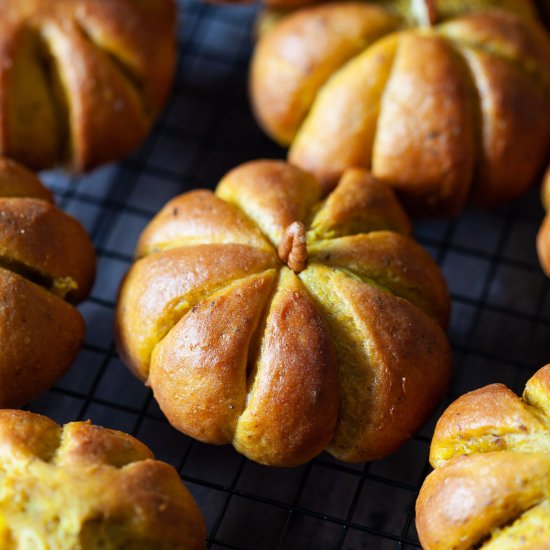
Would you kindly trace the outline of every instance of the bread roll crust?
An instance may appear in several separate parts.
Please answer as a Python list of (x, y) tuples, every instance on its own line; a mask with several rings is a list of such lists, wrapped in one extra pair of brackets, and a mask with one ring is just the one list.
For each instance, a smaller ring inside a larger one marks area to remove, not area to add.
[(173, 467), (155, 460), (151, 451), (139, 441), (124, 433), (95, 426), (87, 422), (73, 422), (62, 427), (44, 416), (16, 410), (1, 410), (0, 415), (0, 468), (3, 490), (0, 499), (0, 540), (4, 549), (20, 548), (30, 541), (61, 550), (73, 548), (91, 549), (95, 548), (118, 549), (130, 547), (190, 550), (204, 548), (204, 523), (198, 508)]
[[(449, 297), (442, 275), (431, 258), (407, 235), (411, 225), (391, 191), (362, 170), (349, 170), (331, 197), (322, 201), (320, 184), (308, 173), (279, 161), (254, 161), (234, 169), (222, 179), (215, 193), (196, 190), (170, 201), (145, 230), (137, 247), (137, 260), (122, 283), (117, 308), (117, 339), (121, 356), (151, 386), (162, 409), (174, 427), (207, 443), (231, 443), (247, 457), (265, 464), (291, 466), (305, 462), (325, 449), (344, 460), (361, 461), (381, 457), (402, 444), (425, 420), (448, 384), (451, 366), (451, 352), (443, 330), (449, 315)], [(288, 227), (299, 227), (293, 238), (302, 239), (299, 263), (280, 242), (289, 237)]]
[(463, 549), (477, 547), (485, 549), (546, 548), (550, 544), (550, 364), (541, 369), (528, 381), (522, 399), (502, 384), (494, 384), (464, 395), (449, 406), (437, 423), (430, 451), (430, 461), (435, 470), (427, 477), (417, 500), (417, 527), (422, 546), (427, 549), (450, 548)]
[(87, 170), (129, 154), (143, 140), (168, 93), (175, 62), (175, 23), (176, 9), (174, 0), (149, 0), (137, 2), (130, 0), (56, 0), (0, 0), (0, 12), (5, 15), (0, 23), (0, 154), (11, 157), (36, 170), (63, 164), (77, 171)]
[(78, 351), (83, 339), (85, 328), (82, 316), (72, 304), (82, 301), (90, 292), (95, 277), (95, 253), (91, 242), (82, 226), (73, 218), (59, 210), (52, 202), (51, 195), (34, 175), (12, 161), (0, 158), (0, 343), (0, 407), (20, 406), (51, 386), (67, 370)]

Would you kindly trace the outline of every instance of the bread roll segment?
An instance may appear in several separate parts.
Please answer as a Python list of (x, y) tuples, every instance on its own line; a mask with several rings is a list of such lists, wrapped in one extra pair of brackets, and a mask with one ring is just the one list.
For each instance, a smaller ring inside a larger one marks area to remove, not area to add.
[(363, 461), (383, 456), (401, 445), (425, 420), (445, 390), (451, 371), (451, 352), (443, 328), (448, 320), (450, 299), (442, 276), (432, 259), (407, 236), (411, 225), (392, 192), (362, 170), (351, 170), (342, 177), (342, 187), (322, 201), (320, 183), (305, 171), (279, 161), (254, 161), (236, 168), (222, 179), (213, 198), (205, 191), (194, 191), (170, 201), (145, 230), (137, 250), (138, 258), (122, 284), (117, 310), (118, 349), (130, 368), (148, 383), (171, 423), (185, 433), (209, 443), (232, 443), (245, 456), (267, 465), (292, 466), (306, 462), (325, 449), (344, 460)]
[[(305, 11), (297, 14), (284, 30), (274, 29), (273, 33), (260, 41), (255, 55), (265, 60), (252, 65), (251, 89), (253, 97), (262, 97), (265, 101), (255, 102), (258, 116), (272, 132), (276, 140), (283, 145), (289, 145), (310, 109), (319, 90), (335, 71), (366, 47), (385, 34), (397, 29), (400, 24), (399, 18), (374, 5), (355, 3), (344, 3), (338, 9)], [(269, 81), (276, 74), (279, 86), (272, 86)], [(300, 51), (303, 46), (308, 51)]]
[(294, 466), (305, 462), (322, 451), (332, 438), (337, 417), (339, 393), (338, 372), (328, 328), (304, 284), (290, 269), (283, 267), (280, 272), (278, 286), (273, 296), (268, 310), (258, 356), (253, 367), (246, 407), (238, 422), (234, 443), (236, 449), (250, 458), (264, 464)]
[(0, 403), (2, 407), (20, 406), (47, 389), (66, 371), (78, 352), (84, 335), (85, 327), (81, 314), (75, 308), (62, 299), (13, 272), (0, 268)]
[(147, 380), (151, 355), (155, 347), (168, 333), (181, 318), (213, 293), (240, 279), (276, 266), (275, 254), (244, 245), (229, 243), (222, 245), (216, 243), (185, 247), (178, 247), (147, 256), (137, 261), (127, 275), (121, 288), (117, 308), (117, 318), (124, 319), (124, 323), (117, 323), (117, 335), (122, 357), (138, 377)]
[(185, 315), (160, 343), (154, 349), (149, 374), (149, 382), (156, 390), (155, 394), (160, 405), (176, 428), (201, 440), (217, 443), (228, 443), (233, 440), (238, 419), (245, 409), (247, 394), (247, 357), (252, 335), (260, 323), (265, 305), (274, 283), (276, 270), (269, 271), (239, 280), (201, 302)]

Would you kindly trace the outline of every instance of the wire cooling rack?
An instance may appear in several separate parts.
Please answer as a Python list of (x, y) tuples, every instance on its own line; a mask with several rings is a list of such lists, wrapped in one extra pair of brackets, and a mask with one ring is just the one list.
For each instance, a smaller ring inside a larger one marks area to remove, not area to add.
[(379, 549), (419, 547), (414, 524), (414, 503), (420, 486), (429, 469), (427, 458), (433, 424), (445, 405), (464, 392), (499, 380), (520, 391), (527, 378), (550, 359), (550, 298), (548, 284), (537, 263), (534, 242), (542, 212), (536, 191), (509, 207), (488, 212), (467, 210), (458, 220), (416, 223), (417, 239), (433, 254), (445, 273), (454, 300), (450, 336), (455, 352), (456, 369), (451, 392), (430, 424), (400, 450), (383, 461), (349, 466), (324, 454), (301, 468), (281, 469), (262, 467), (243, 458), (229, 446), (208, 446), (189, 439), (169, 426), (148, 391), (119, 361), (113, 340), (114, 305), (120, 280), (129, 267), (137, 237), (153, 215), (170, 198), (193, 187), (214, 187), (221, 175), (241, 162), (257, 158), (282, 158), (285, 153), (264, 137), (253, 121), (246, 95), (247, 69), (252, 44), (251, 31), (255, 7), (216, 7), (186, 0), (181, 3), (179, 44), (180, 56), (173, 96), (146, 144), (131, 158), (82, 178), (68, 178), (60, 173), (45, 173), (46, 183), (53, 189), (61, 206), (84, 222), (98, 250), (98, 278), (91, 297), (81, 308), (88, 326), (85, 344), (73, 368), (55, 387), (30, 405), (31, 410), (49, 415), (61, 423), (86, 418), (98, 424), (132, 433), (151, 447), (158, 457), (177, 467), (205, 515), (210, 549)]

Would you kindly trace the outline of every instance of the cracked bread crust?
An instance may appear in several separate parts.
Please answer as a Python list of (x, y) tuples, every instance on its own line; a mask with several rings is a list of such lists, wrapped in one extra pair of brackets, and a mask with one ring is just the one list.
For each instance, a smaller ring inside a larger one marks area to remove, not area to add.
[(464, 395), (449, 406), (437, 423), (430, 451), (430, 461), (435, 470), (425, 481), (417, 502), (417, 527), (421, 543), (427, 550), (443, 548), (456, 549), (481, 548), (485, 550), (493, 549), (546, 548), (550, 546), (550, 364), (541, 369), (528, 381), (522, 399), (502, 384), (494, 384)]
[(174, 0), (18, 0), (0, 0), (0, 11), (3, 15), (0, 25), (0, 153), (11, 157), (36, 170), (63, 164), (77, 171), (87, 170), (129, 154), (143, 140), (168, 93), (175, 64), (175, 27), (176, 9)]
[(81, 224), (54, 206), (50, 193), (33, 174), (10, 160), (0, 159), (0, 403), (0, 407), (20, 406), (52, 385), (67, 369), (79, 350), (84, 334), (84, 321), (74, 305), (87, 297), (93, 284), (95, 272), (95, 254), (92, 244)]
[(109, 550), (128, 548), (174, 550), (192, 550), (204, 548), (204, 523), (199, 510), (173, 467), (155, 459), (151, 451), (139, 441), (124, 433), (95, 426), (87, 422), (73, 422), (62, 427), (44, 416), (16, 410), (1, 410), (0, 418), (0, 544), (6, 550), (30, 547), (44, 547), (62, 550), (90, 550), (98, 548)]
[[(263, 464), (291, 466), (306, 462), (325, 449), (344, 461), (363, 461), (384, 456), (402, 444), (425, 421), (447, 386), (451, 369), (451, 353), (443, 328), (448, 320), (450, 301), (443, 278), (434, 261), (409, 237), (410, 223), (391, 191), (362, 170), (347, 170), (335, 192), (322, 201), (320, 184), (309, 173), (279, 161), (255, 161), (236, 168), (222, 179), (215, 193), (204, 190), (192, 191), (170, 201), (145, 229), (136, 248), (137, 259), (122, 284), (117, 307), (117, 337), (120, 355), (133, 372), (150, 385), (163, 411), (177, 429), (200, 440), (216, 444), (231, 443), (246, 456)], [(290, 266), (280, 244), (296, 221), (304, 226), (306, 241), (296, 273)]]

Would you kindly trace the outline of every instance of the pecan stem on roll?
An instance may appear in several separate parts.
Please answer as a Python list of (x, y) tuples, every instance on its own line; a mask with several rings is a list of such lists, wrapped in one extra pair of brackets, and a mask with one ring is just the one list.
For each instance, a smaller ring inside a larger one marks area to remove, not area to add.
[(294, 222), (286, 228), (283, 238), (278, 248), (278, 255), (282, 262), (286, 264), (291, 270), (298, 274), (305, 269), (307, 262), (306, 230), (302, 222)]
[(434, 26), (437, 22), (437, 12), (436, 5), (434, 0), (413, 0), (413, 8), (416, 16), (420, 25), (424, 27), (430, 27)]

